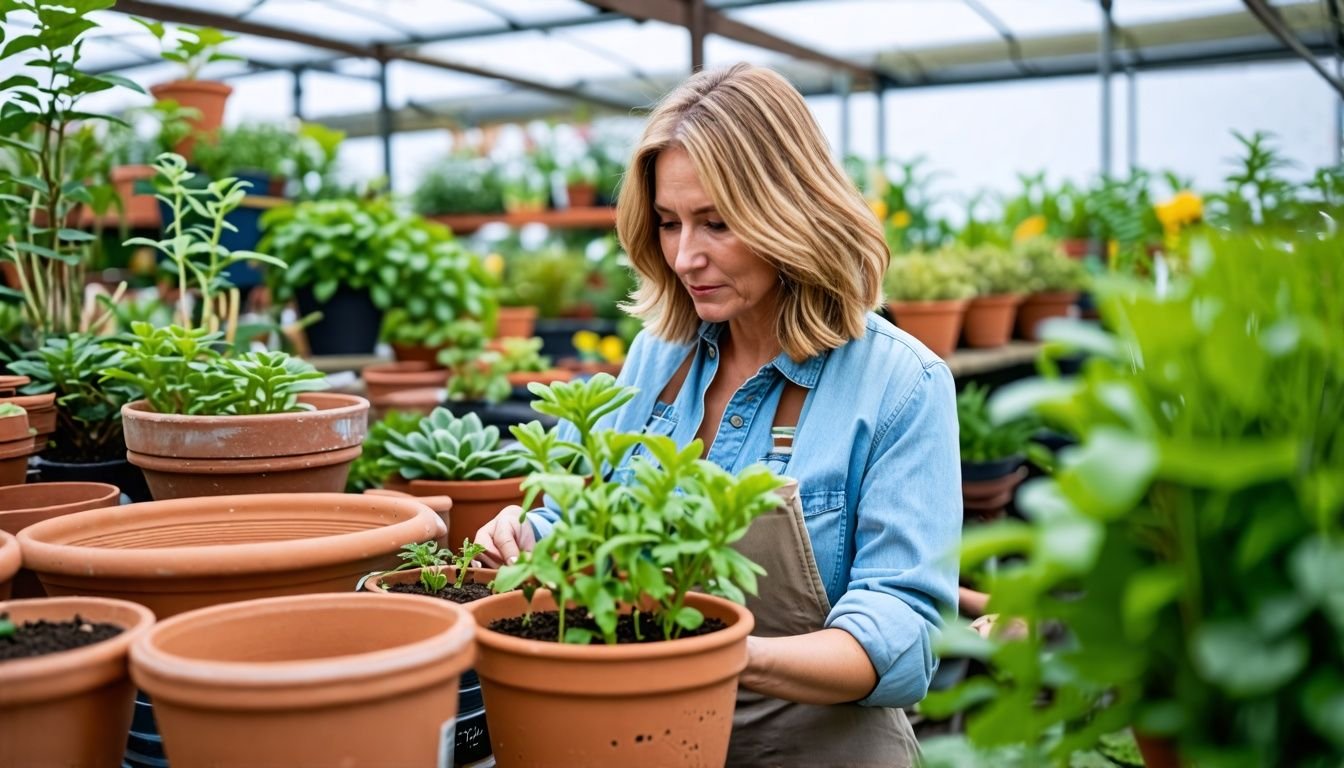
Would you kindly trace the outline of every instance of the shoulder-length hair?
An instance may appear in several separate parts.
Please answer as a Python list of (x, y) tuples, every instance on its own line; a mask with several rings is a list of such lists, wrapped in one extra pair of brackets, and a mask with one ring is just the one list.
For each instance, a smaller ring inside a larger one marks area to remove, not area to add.
[(864, 335), (866, 313), (882, 301), (882, 281), (890, 256), (880, 224), (852, 183), (831, 156), (827, 143), (801, 95), (779, 73), (742, 63), (729, 68), (695, 74), (661, 100), (652, 113), (634, 152), (618, 198), (617, 231), (638, 275), (638, 286), (623, 309), (642, 319), (655, 335), (682, 344), (693, 340), (700, 324), (693, 302), (665, 260), (658, 240), (654, 170), (658, 154), (673, 145), (686, 149), (703, 186), (731, 231), (755, 254), (777, 268), (782, 282), (777, 330), (782, 350), (800, 361)]

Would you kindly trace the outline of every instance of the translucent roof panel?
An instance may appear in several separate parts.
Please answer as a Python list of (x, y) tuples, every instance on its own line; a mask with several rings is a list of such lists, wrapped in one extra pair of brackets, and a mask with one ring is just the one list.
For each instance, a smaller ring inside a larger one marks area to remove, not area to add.
[(411, 103), (422, 104), (438, 99), (473, 97), (488, 97), (508, 91), (514, 87), (497, 80), (488, 79), (408, 62), (391, 62), (389, 66), (389, 102), (395, 109)]
[(421, 47), (420, 51), (426, 54), (556, 86), (567, 86), (586, 79), (598, 79), (630, 76), (630, 64), (619, 57), (603, 54), (604, 49), (575, 41), (567, 34), (557, 31), (556, 33), (526, 32), (496, 37), (431, 44)]
[[(922, 0), (833, 0), (822, 4), (814, 2), (783, 3), (725, 11), (732, 18), (772, 33), (782, 38), (841, 57), (852, 56), (857, 53), (896, 48), (908, 48), (991, 39), (998, 35), (974, 10), (959, 0), (949, 2)], [(1061, 0), (1027, 0), (1039, 4), (1049, 4)], [(1075, 0), (1063, 0), (1072, 5), (1081, 5)]]

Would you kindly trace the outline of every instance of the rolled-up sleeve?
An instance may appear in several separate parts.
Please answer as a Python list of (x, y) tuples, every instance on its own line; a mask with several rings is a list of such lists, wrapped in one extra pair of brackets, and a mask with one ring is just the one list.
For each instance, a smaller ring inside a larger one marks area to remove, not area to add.
[(859, 704), (895, 707), (912, 705), (924, 697), (937, 664), (931, 649), (942, 625), (941, 612), (955, 612), (962, 512), (958, 432), (954, 383), (946, 365), (938, 361), (927, 366), (874, 434), (874, 448), (863, 478), (855, 517), (854, 540), (855, 553), (847, 589), (831, 610), (825, 626), (847, 630), (865, 649), (879, 677), (875, 689)]

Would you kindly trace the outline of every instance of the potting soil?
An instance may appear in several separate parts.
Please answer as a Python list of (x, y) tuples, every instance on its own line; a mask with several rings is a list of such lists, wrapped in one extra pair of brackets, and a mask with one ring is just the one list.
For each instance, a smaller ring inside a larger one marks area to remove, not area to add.
[[(41, 620), (19, 624), (14, 633), (0, 637), (0, 661), (40, 656), (94, 644), (118, 635), (124, 630), (120, 626), (106, 623), (89, 623), (76, 614), (75, 619), (59, 622)], [(8, 620), (8, 614), (0, 614), (0, 620)]]

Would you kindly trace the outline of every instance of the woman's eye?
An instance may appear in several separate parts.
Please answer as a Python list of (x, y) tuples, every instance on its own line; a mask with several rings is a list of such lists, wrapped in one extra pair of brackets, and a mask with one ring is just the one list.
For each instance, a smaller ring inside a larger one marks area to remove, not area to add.
[(720, 232), (727, 231), (728, 228), (725, 222), (706, 221), (706, 225), (711, 231)]
[(673, 221), (661, 221), (657, 224), (659, 229), (665, 231), (673, 230), (679, 226), (679, 222)]

